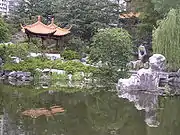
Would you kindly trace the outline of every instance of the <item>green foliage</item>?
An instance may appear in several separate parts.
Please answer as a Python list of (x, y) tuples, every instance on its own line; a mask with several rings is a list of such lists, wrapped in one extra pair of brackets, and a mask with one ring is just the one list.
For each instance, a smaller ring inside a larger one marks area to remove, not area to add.
[(4, 20), (0, 18), (0, 43), (8, 41), (10, 35), (9, 32), (8, 25), (3, 21)]
[(140, 14), (139, 18), (138, 16), (139, 22), (136, 26), (137, 27), (132, 27), (128, 28), (133, 39), (134, 44), (138, 47), (138, 46), (143, 44), (143, 45), (147, 46), (146, 50), (147, 48), (148, 56), (149, 54), (152, 49), (152, 32), (154, 27), (157, 27), (156, 23), (158, 19), (159, 19), (161, 15), (154, 9), (154, 4), (150, 1), (152, 0), (134, 0), (131, 2), (132, 8), (133, 10), (140, 13)]
[[(144, 118), (144, 113), (137, 111), (133, 104), (125, 100), (121, 100), (116, 94), (115, 92), (109, 92), (105, 90), (99, 89), (90, 89), (64, 88), (57, 87), (57, 89), (53, 88), (45, 89), (37, 89), (22, 87), (3, 86), (0, 95), (1, 103), (2, 108), (5, 108), (8, 115), (11, 120), (17, 124), (15, 125), (22, 127), (22, 130), (26, 130), (27, 132), (34, 131), (34, 134), (40, 135), (45, 133), (49, 135), (54, 133), (59, 134), (65, 134), (72, 135), (75, 131), (77, 135), (78, 134), (92, 135), (92, 133), (95, 135), (106, 135), (110, 134), (118, 135), (116, 134), (131, 135), (133, 131), (133, 135), (147, 135), (147, 129), (153, 131), (159, 131), (159, 134), (164, 129), (162, 125), (161, 130), (157, 128), (149, 128), (145, 125)], [(37, 108), (48, 108), (54, 105), (59, 105), (66, 110), (65, 115), (53, 115), (53, 117), (48, 117), (42, 116), (35, 119), (30, 118), (20, 115), (25, 110)], [(172, 118), (173, 129), (172, 127), (170, 131), (176, 128), (173, 135), (178, 135), (178, 129), (179, 125), (178, 121), (174, 122)], [(49, 95), (48, 90), (56, 90), (54, 94)], [(21, 95), (21, 98), (17, 98), (14, 93), (18, 91), (18, 96)], [(173, 104), (169, 104), (166, 108), (167, 110)], [(169, 114), (162, 118), (164, 121)], [(178, 116), (179, 110), (175, 112), (177, 112), (175, 116)], [(176, 105), (171, 108), (176, 110)], [(169, 123), (165, 123), (168, 124), (163, 126), (169, 127)], [(171, 115), (167, 118), (171, 120)], [(40, 124), (39, 128), (35, 128)], [(165, 128), (167, 129), (167, 135), (169, 128)], [(165, 113), (161, 108), (163, 114)], [(179, 103), (177, 99), (176, 103)], [(154, 132), (152, 134), (156, 134)]]
[(39, 49), (34, 44), (20, 43), (18, 44), (10, 44), (6, 45), (4, 44), (0, 44), (0, 56), (6, 61), (8, 61), (10, 57), (11, 57), (15, 56), (23, 59), (26, 58), (30, 51), (31, 52), (37, 52)]
[(62, 74), (52, 73), (52, 77), (51, 75), (52, 80), (64, 80), (68, 79), (68, 75), (66, 74)]
[(104, 71), (111, 76), (115, 76), (110, 72), (117, 72), (118, 70), (119, 69), (126, 70), (126, 65), (131, 58), (132, 48), (132, 44), (130, 36), (127, 31), (119, 28), (111, 28), (113, 29), (108, 28), (106, 29), (101, 30), (93, 37), (93, 41), (91, 45), (90, 52), (90, 59), (94, 64), (94, 62), (97, 63), (100, 61), (102, 62), (103, 66), (102, 66)]
[(171, 70), (177, 70), (180, 66), (180, 54), (179, 56), (180, 50), (180, 13), (180, 9), (173, 9), (168, 13), (167, 17), (159, 22), (159, 27), (154, 31), (153, 36), (153, 48), (155, 53), (159, 53), (164, 55), (165, 56), (167, 60), (168, 68)]
[(81, 38), (89, 40), (97, 30), (98, 28), (102, 28), (106, 27), (111, 23), (118, 23), (118, 19), (119, 13), (114, 11), (120, 6), (108, 0), (50, 0), (52, 1), (46, 0), (22, 0), (17, 8), (14, 12), (15, 16), (14, 17), (13, 15), (11, 20), (14, 20), (14, 25), (22, 23), (26, 24), (31, 23), (32, 23), (37, 15), (40, 15), (44, 17), (45, 23), (49, 22), (48, 16), (51, 15), (51, 16), (55, 16), (57, 23), (61, 23), (61, 27), (64, 27), (68, 23), (73, 25), (72, 33)]
[(67, 23), (73, 24), (73, 26), (72, 33), (84, 39), (85, 39), (89, 40), (94, 34), (97, 30), (99, 28), (103, 28), (107, 27), (110, 23), (114, 23), (116, 24), (118, 23), (118, 19), (119, 13), (114, 11), (116, 10), (118, 5), (111, 2), (112, 1), (106, 0), (61, 0), (60, 3), (61, 4), (58, 4), (60, 11), (59, 9), (59, 13), (57, 13), (57, 17), (59, 20), (64, 22)]
[(68, 73), (83, 72), (89, 73), (90, 72), (96, 71), (97, 69), (93, 67), (83, 65), (83, 64), (79, 62), (71, 61), (64, 62), (60, 60), (52, 61), (47, 59), (37, 58), (29, 58), (17, 64), (13, 63), (6, 63), (3, 65), (3, 69), (9, 70), (20, 71), (28, 71), (35, 72), (35, 69), (39, 68), (40, 69), (46, 69), (44, 68), (55, 69), (64, 70)]
[[(47, 0), (23, 0), (19, 2), (19, 6), (17, 6), (16, 11), (15, 9), (14, 14), (17, 16), (13, 16), (20, 19), (19, 21), (22, 21), (21, 24), (22, 22), (27, 23), (33, 21), (34, 17), (37, 17), (35, 16), (40, 15), (46, 18), (49, 16), (47, 15), (52, 15), (57, 12), (57, 0), (49, 0), (51, 1)], [(48, 20), (45, 21), (48, 22)]]
[(179, 8), (180, 2), (179, 0), (151, 0), (154, 4), (155, 6), (155, 10), (158, 11), (161, 15), (163, 18), (166, 14), (167, 16), (167, 14), (170, 10), (172, 8)]
[(75, 51), (69, 50), (65, 50), (62, 54), (62, 58), (63, 56), (65, 60), (71, 60), (76, 59), (80, 59), (80, 58), (79, 54)]
[(77, 72), (73, 74), (72, 79), (72, 80), (76, 81), (80, 81), (83, 80), (84, 77), (83, 76), (81, 72)]
[(27, 44), (15, 44), (17, 45), (13, 44), (4, 45), (6, 44), (0, 44), (0, 54), (2, 58), (6, 61), (11, 57), (15, 56), (18, 57), (23, 58), (27, 56), (29, 52), (28, 53), (28, 48)]
[(86, 42), (79, 37), (77, 37), (73, 36), (68, 42), (67, 44), (67, 48), (68, 50), (72, 50), (80, 53), (83, 51), (87, 44), (87, 42)]

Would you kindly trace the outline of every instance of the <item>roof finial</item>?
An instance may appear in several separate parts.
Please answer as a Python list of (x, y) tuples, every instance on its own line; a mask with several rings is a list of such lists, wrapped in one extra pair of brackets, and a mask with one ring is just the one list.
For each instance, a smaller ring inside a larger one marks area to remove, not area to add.
[(52, 17), (51, 22), (53, 25), (54, 23), (54, 17)]
[(41, 19), (41, 16), (38, 16), (38, 20), (40, 23)]

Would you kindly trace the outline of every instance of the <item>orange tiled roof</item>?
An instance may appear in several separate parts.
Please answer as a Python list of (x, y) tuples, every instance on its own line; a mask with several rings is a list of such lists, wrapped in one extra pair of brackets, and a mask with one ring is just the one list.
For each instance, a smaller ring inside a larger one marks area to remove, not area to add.
[(51, 24), (47, 26), (54, 29), (57, 31), (53, 34), (56, 36), (61, 36), (66, 35), (70, 33), (70, 28), (68, 29), (58, 27), (55, 23), (54, 25), (54, 18), (52, 18)]
[(25, 30), (26, 30), (35, 34), (49, 34), (54, 33), (57, 31), (54, 29), (49, 27), (41, 22), (41, 19), (39, 15), (38, 17), (38, 21), (35, 23), (31, 25), (22, 26), (22, 31), (25, 32)]
[(53, 17), (50, 25), (46, 25), (41, 22), (41, 19), (39, 15), (38, 17), (38, 21), (35, 23), (31, 25), (21, 26), (22, 27), (22, 31), (24, 32), (28, 31), (34, 34), (38, 34), (42, 35), (41, 34), (45, 35), (52, 34), (52, 36), (62, 36), (66, 35), (70, 33), (70, 28), (68, 29), (61, 28), (54, 24), (54, 19)]
[(131, 12), (129, 13), (124, 13), (120, 14), (120, 18), (126, 18), (139, 17), (140, 15), (140, 13), (135, 13)]

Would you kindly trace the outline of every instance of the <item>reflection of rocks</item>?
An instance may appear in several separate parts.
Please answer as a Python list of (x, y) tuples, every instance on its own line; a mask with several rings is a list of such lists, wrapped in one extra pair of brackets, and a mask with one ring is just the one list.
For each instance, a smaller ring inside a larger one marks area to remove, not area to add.
[(16, 86), (26, 86), (31, 84), (31, 82), (30, 81), (26, 81), (16, 80), (8, 80), (8, 84), (10, 84)]
[(130, 102), (134, 102), (135, 106), (138, 110), (144, 110), (145, 112), (145, 121), (148, 126), (153, 127), (158, 127), (159, 123), (156, 116), (157, 116), (158, 100), (158, 96), (151, 93), (147, 93), (138, 91), (131, 91), (127, 92), (120, 92), (119, 95), (120, 98), (124, 98), (129, 100)]
[(145, 117), (145, 122), (146, 122), (148, 126), (153, 127), (158, 127), (160, 123), (157, 119), (157, 110), (150, 110), (147, 112), (146, 110)]

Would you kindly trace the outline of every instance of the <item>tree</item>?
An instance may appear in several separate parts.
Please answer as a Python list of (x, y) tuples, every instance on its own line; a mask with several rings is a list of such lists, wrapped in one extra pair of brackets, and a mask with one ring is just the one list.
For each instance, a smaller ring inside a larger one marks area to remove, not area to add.
[(4, 20), (0, 18), (0, 41), (1, 43), (7, 41), (8, 41), (10, 34), (9, 36), (9, 32), (8, 25), (3, 21)]
[(180, 9), (173, 9), (171, 10), (170, 10), (166, 18), (160, 21), (159, 26), (154, 32), (153, 35), (153, 48), (155, 53), (159, 53), (164, 55), (166, 57), (168, 65), (168, 68), (171, 70), (176, 70), (179, 68), (180, 64), (180, 54), (179, 56), (180, 50), (180, 13)]
[(158, 11), (161, 15), (161, 17), (164, 17), (166, 14), (167, 16), (167, 14), (170, 10), (172, 8), (178, 8), (180, 4), (180, 1), (178, 0), (152, 0), (152, 2), (153, 2), (155, 6), (155, 10)]
[(118, 23), (118, 19), (119, 13), (117, 13), (117, 8), (119, 5), (108, 0), (60, 0), (58, 6), (59, 4), (59, 12), (54, 16), (57, 16), (59, 22), (68, 23), (73, 25), (72, 29), (72, 33), (77, 36), (81, 37), (81, 38), (86, 40), (90, 40), (91, 38), (97, 30), (99, 28), (104, 28), (109, 27), (109, 25)]
[(131, 6), (133, 10), (140, 13), (140, 17), (139, 18), (140, 22), (136, 27), (135, 31), (130, 32), (133, 34), (133, 40), (136, 46), (143, 44), (148, 50), (149, 53), (152, 49), (152, 32), (155, 26), (156, 27), (157, 27), (156, 23), (157, 21), (160, 17), (159, 13), (155, 10), (154, 9), (154, 4), (150, 1), (152, 0), (134, 0), (131, 2)]
[[(90, 50), (90, 59), (93, 63), (97, 63), (100, 61), (101, 61), (103, 65), (102, 67), (102, 71), (108, 71), (105, 73), (109, 74), (113, 81), (120, 77), (120, 75), (124, 74), (125, 72), (122, 71), (126, 70), (126, 65), (129, 61), (131, 57), (132, 49), (132, 44), (130, 36), (126, 30), (119, 28), (107, 28), (102, 30), (101, 31), (100, 29), (98, 33), (94, 35)], [(120, 68), (122, 72), (117, 72)]]
[(35, 22), (36, 20), (37, 22), (37, 16), (40, 15), (44, 18), (42, 20), (44, 23), (48, 23), (50, 20), (49, 16), (51, 16), (56, 13), (57, 9), (57, 0), (25, 0), (21, 0), (19, 3), (12, 12), (7, 20), (7, 22), (11, 24), (13, 28), (20, 29), (20, 24), (30, 24)]
[(40, 15), (46, 18), (49, 16), (47, 15), (52, 15), (58, 11), (56, 11), (57, 9), (57, 1), (55, 0), (49, 0), (51, 1), (47, 0), (22, 0), (17, 7), (16, 12), (15, 10), (15, 15), (20, 17), (21, 18), (29, 18), (29, 20), (32, 20), (33, 17), (39, 15)]

